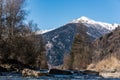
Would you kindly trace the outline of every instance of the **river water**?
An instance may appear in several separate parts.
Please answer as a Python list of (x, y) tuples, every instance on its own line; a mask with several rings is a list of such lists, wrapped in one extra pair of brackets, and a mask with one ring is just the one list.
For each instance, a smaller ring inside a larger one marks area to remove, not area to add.
[(120, 78), (116, 79), (118, 78), (103, 78), (98, 76), (90, 75), (83, 75), (79, 74), (65, 75), (52, 75), (42, 76), (37, 78), (33, 77), (22, 77), (22, 75), (18, 73), (3, 73), (2, 72), (3, 76), (0, 76), (0, 80), (120, 80)]
[(36, 78), (31, 77), (27, 77), (13, 76), (0, 76), (0, 80), (120, 80), (120, 79), (115, 78), (117, 79), (109, 78), (101, 78), (97, 77), (85, 76), (87, 77), (83, 76), (72, 76), (68, 75), (70, 76), (66, 75), (68, 76), (62, 75), (63, 76), (59, 75), (58, 77), (58, 75), (55, 77), (50, 77), (44, 76)]

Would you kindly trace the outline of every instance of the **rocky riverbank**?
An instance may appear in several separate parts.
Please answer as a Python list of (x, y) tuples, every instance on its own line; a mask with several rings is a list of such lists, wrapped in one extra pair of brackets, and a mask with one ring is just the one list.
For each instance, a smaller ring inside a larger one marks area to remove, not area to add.
[(38, 70), (30, 66), (22, 64), (23, 63), (18, 62), (14, 63), (16, 62), (12, 63), (5, 63), (0, 65), (0, 75), (3, 76), (5, 76), (1, 73), (6, 72), (12, 73), (12, 72), (21, 74), (21, 76), (25, 77), (29, 76), (30, 77), (36, 77), (45, 76), (60, 75), (75, 75), (73, 74), (80, 75), (86, 75), (99, 76), (99, 72), (92, 71), (88, 70), (81, 71), (71, 70), (65, 70), (53, 69), (47, 70), (49, 71), (45, 73)]
[(26, 65), (22, 63), (15, 60), (10, 60), (6, 62), (6, 61), (1, 62), (0, 67), (0, 75), (2, 76), (3, 75), (2, 72), (7, 72), (12, 73), (12, 72), (21, 74), (23, 77), (28, 77), (26, 76), (35, 77), (45, 76), (58, 75), (74, 75), (72, 74), (80, 75), (84, 75), (97, 76), (101, 77), (102, 76), (106, 78), (112, 77), (110, 78), (117, 78), (115, 77), (120, 78), (120, 73), (119, 75), (120, 72), (115, 71), (117, 70), (102, 71), (98, 72), (100, 71), (96, 72), (98, 71), (86, 70), (80, 70), (82, 71), (76, 70), (66, 70), (52, 69), (48, 70), (48, 72), (44, 73), (33, 67), (28, 65)]

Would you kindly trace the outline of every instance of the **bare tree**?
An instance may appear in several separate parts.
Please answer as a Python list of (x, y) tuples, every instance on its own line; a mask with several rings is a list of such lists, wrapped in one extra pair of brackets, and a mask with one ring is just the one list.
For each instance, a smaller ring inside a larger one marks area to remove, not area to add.
[[(25, 4), (25, 0), (0, 0), (0, 57), (3, 59), (15, 59), (19, 61), (20, 61), (25, 64), (30, 64), (28, 65), (39, 67), (37, 66), (38, 62), (41, 64), (44, 59), (45, 61), (45, 54), (42, 53), (45, 51), (43, 42), (42, 37), (40, 34), (39, 37), (35, 34), (35, 32), (37, 25), (32, 22), (30, 22), (27, 24), (24, 23), (24, 21), (26, 14), (26, 10), (24, 8)], [(38, 58), (42, 57), (41, 58), (41, 59)], [(38, 66), (40, 67), (42, 65)]]
[(65, 54), (64, 56), (63, 63), (64, 61), (63, 66), (64, 71), (65, 70), (69, 70), (72, 69), (73, 63), (74, 62), (73, 58), (72, 53), (70, 54)]

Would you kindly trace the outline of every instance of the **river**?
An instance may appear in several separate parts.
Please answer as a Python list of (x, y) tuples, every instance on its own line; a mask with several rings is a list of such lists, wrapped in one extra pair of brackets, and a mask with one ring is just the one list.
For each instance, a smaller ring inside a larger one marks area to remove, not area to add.
[(22, 77), (22, 75), (18, 73), (3, 73), (3, 76), (0, 76), (0, 80), (120, 80), (120, 78), (103, 78), (98, 76), (90, 75), (83, 75), (79, 74), (65, 75), (50, 75), (38, 77), (37, 78), (35, 77)]

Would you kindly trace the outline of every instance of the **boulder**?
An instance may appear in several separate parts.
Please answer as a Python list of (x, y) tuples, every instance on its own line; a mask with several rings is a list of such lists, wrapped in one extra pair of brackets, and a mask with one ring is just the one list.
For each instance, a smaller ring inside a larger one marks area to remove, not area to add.
[(59, 74), (64, 75), (68, 75), (73, 74), (71, 73), (73, 72), (64, 70), (54, 69), (50, 69), (49, 74)]
[(85, 71), (80, 71), (85, 75), (90, 75), (99, 76), (99, 72), (88, 70), (83, 70)]
[(0, 72), (8, 72), (8, 70), (7, 69), (0, 66)]
[(22, 70), (22, 76), (27, 77), (28, 76), (35, 77), (44, 76), (48, 74), (46, 73), (41, 73), (38, 71), (37, 71), (30, 69), (26, 69), (28, 68)]
[(118, 78), (119, 80), (120, 76), (120, 72), (116, 72), (112, 73), (108, 72), (100, 72), (100, 76), (101, 76), (105, 78)]

